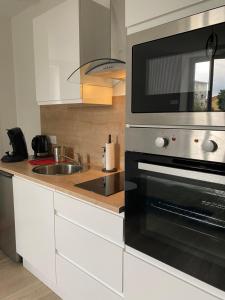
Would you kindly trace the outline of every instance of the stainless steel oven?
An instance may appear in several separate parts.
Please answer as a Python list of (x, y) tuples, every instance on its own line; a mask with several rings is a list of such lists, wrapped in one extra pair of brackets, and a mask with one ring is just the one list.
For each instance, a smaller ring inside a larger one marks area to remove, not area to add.
[(167, 128), (128, 128), (126, 135), (126, 156), (125, 221), (125, 244), (198, 279), (215, 287), (225, 291), (225, 135), (223, 131), (177, 129)]
[(140, 32), (128, 36), (128, 69), (127, 92), (127, 118), (126, 123), (132, 127), (145, 127), (151, 125), (160, 125), (177, 126), (181, 125), (196, 126), (211, 126), (220, 127), (225, 126), (225, 17), (225, 6), (209, 11), (162, 25)]

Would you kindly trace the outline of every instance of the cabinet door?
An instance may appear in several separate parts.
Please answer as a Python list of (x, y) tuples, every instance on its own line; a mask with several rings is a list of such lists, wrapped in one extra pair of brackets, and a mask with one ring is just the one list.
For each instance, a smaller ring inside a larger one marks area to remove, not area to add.
[(34, 19), (33, 23), (34, 45), (35, 64), (36, 86), (36, 97), (39, 104), (45, 104), (45, 102), (55, 102), (60, 103), (65, 101), (69, 102), (80, 97), (80, 87), (79, 80), (75, 83), (68, 82), (67, 79), (72, 72), (80, 65), (79, 44), (79, 0), (67, 0)]
[(177, 0), (168, 1), (162, 0), (155, 1), (153, 0), (144, 0), (136, 1), (126, 0), (126, 25), (127, 27), (158, 17), (174, 11), (176, 11), (189, 6), (197, 4), (201, 2), (205, 2), (202, 0), (181, 0), (183, 1)]
[(199, 289), (169, 274), (148, 263), (137, 258), (132, 255), (125, 253), (124, 268), (124, 288), (125, 300), (138, 300), (136, 299), (147, 300), (151, 299), (158, 300), (163, 300), (167, 299), (180, 300), (180, 299), (185, 300), (195, 299), (200, 300), (214, 300), (219, 299)]
[(17, 252), (42, 274), (53, 283), (55, 282), (55, 253), (54, 230), (54, 219), (53, 196), (53, 191), (46, 189), (39, 185), (21, 178), (15, 177), (13, 179), (14, 201), (16, 235), (16, 242)]

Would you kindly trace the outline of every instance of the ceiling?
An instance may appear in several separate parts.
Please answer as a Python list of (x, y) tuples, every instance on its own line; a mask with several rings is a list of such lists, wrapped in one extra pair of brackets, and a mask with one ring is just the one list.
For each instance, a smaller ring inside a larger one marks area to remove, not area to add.
[(11, 17), (12, 17), (18, 14), (27, 8), (40, 1), (41, 0), (0, 0), (0, 16)]

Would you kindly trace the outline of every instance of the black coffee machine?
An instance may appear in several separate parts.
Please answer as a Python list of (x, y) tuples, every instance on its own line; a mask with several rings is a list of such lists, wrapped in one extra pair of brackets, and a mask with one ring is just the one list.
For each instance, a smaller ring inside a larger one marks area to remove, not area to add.
[(14, 128), (7, 130), (7, 133), (13, 150), (10, 154), (10, 152), (6, 152), (6, 155), (3, 156), (1, 160), (3, 161), (1, 162), (17, 162), (22, 161), (26, 159), (28, 159), (28, 154), (26, 142), (22, 131), (20, 128)]

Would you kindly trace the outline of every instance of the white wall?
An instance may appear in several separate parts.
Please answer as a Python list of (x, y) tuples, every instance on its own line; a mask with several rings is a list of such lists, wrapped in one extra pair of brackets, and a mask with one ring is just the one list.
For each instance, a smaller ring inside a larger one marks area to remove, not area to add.
[(0, 17), (0, 41), (1, 39), (0, 48), (0, 159), (5, 151), (9, 150), (9, 140), (5, 129), (13, 127), (17, 125), (16, 116), (16, 106), (14, 84), (13, 59), (12, 46), (12, 41), (11, 22), (10, 18), (4, 17)]
[(39, 15), (48, 9), (57, 4), (65, 0), (41, 0), (31, 7), (30, 7), (18, 15), (12, 18), (13, 48), (15, 79), (16, 100), (17, 106), (17, 125), (23, 129), (27, 143), (29, 153), (32, 153), (31, 144), (32, 137), (40, 133), (41, 129), (40, 122), (40, 109), (36, 102), (35, 78), (34, 61), (33, 34), (33, 26), (32, 22), (33, 18)]

